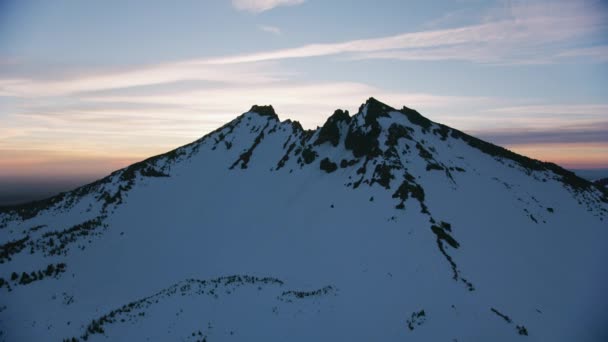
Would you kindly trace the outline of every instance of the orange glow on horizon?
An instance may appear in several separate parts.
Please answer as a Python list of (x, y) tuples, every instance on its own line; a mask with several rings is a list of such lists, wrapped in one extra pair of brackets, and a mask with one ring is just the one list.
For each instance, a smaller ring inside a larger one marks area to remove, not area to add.
[(39, 179), (70, 178), (94, 178), (103, 176), (141, 160), (145, 159), (147, 156), (132, 155), (116, 156), (89, 153), (85, 154), (66, 151), (42, 151), (38, 150), (30, 151), (8, 151), (4, 150), (0, 159), (0, 178)]
[[(127, 154), (121, 155), (105, 153), (64, 151), (34, 150), (23, 151), (3, 150), (0, 156), (0, 178), (39, 179), (70, 178), (91, 178), (102, 177), (114, 171), (157, 154), (163, 153), (172, 149), (171, 146), (161, 150), (147, 151), (142, 151), (138, 154)], [(579, 169), (587, 169), (608, 168), (608, 144), (598, 143), (555, 143), (547, 144), (510, 145), (505, 147), (515, 152), (539, 160), (552, 162), (566, 168)]]
[(580, 169), (587, 169), (608, 168), (608, 143), (553, 143), (549, 144), (541, 144), (511, 145), (505, 147), (515, 152), (538, 160), (552, 162), (565, 168)]

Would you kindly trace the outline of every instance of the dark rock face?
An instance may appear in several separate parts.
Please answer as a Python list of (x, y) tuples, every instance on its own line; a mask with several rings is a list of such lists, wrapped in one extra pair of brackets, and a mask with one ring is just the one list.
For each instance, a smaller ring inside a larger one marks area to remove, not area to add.
[(302, 152), (302, 157), (305, 164), (309, 164), (313, 162), (316, 158), (318, 156), (317, 152), (313, 150), (309, 147), (306, 147)]
[(411, 123), (419, 126), (423, 128), (423, 130), (428, 130), (432, 126), (432, 122), (428, 119), (415, 110), (409, 108), (405, 106), (399, 111), (399, 112), (405, 115)]
[(250, 112), (254, 112), (262, 116), (267, 116), (278, 119), (278, 115), (276, 113), (272, 105), (261, 105), (263, 106), (257, 105), (253, 105), (250, 110)]
[(320, 163), (320, 169), (325, 171), (328, 173), (334, 172), (338, 168), (336, 163), (332, 162), (329, 158), (325, 157), (327, 158), (322, 159)]
[(365, 157), (372, 158), (379, 156), (382, 152), (379, 146), (378, 138), (382, 130), (380, 125), (378, 122), (378, 118), (383, 117), (389, 117), (388, 113), (394, 109), (372, 98), (370, 98), (363, 107), (359, 109), (361, 114), (366, 107), (365, 117), (364, 115), (365, 125), (361, 127), (354, 126), (351, 122), (348, 133), (345, 140), (345, 147), (353, 152), (354, 156), (358, 158), (365, 156)]
[(334, 112), (334, 115), (330, 116), (319, 132), (318, 137), (314, 144), (315, 145), (320, 145), (326, 142), (330, 142), (334, 146), (338, 146), (340, 139), (340, 134), (339, 125), (341, 122), (350, 123), (351, 119), (348, 111), (343, 111), (339, 109)]
[(608, 178), (604, 178), (594, 181), (594, 184), (600, 188), (604, 188), (608, 187)]

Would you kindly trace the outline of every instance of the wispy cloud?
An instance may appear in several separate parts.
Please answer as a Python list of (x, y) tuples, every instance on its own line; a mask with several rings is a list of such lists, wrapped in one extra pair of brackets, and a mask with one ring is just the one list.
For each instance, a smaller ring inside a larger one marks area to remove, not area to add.
[[(514, 64), (532, 64), (553, 63), (556, 58), (566, 56), (577, 38), (598, 36), (608, 25), (608, 15), (603, 11), (593, 11), (591, 7), (576, 2), (528, 3), (517, 2), (486, 18), (484, 23), (447, 29), (439, 29), (406, 33), (385, 37), (321, 44), (311, 44), (300, 47), (217, 58), (207, 61), (214, 64), (244, 63), (283, 59), (328, 56), (342, 54), (352, 54), (351, 58), (361, 59), (442, 60), (462, 60), (485, 63)], [(569, 52), (569, 56), (581, 57), (603, 55), (604, 50), (598, 49), (590, 51)]]
[(191, 60), (168, 63), (164, 63), (142, 67), (136, 67), (129, 70), (105, 71), (86, 73), (75, 76), (55, 80), (28, 78), (20, 78), (0, 79), (0, 96), (56, 96), (94, 91), (142, 86), (146, 86), (176, 82), (203, 80), (209, 82), (248, 84), (253, 85), (277, 81), (281, 79), (278, 72), (268, 64), (258, 64), (255, 68), (245, 65), (222, 66), (216, 65), (211, 65), (204, 60)]
[(375, 96), (391, 104), (398, 106), (406, 104), (419, 109), (433, 112), (437, 109), (456, 108), (460, 106), (478, 106), (485, 103), (493, 103), (492, 99), (482, 97), (464, 96), (451, 96), (423, 93), (406, 93), (392, 91), (357, 82), (291, 82), (279, 82), (256, 86), (255, 91), (251, 91), (251, 87), (238, 85), (212, 88), (203, 90), (197, 89), (175, 93), (149, 95), (145, 94), (135, 95), (117, 95), (87, 96), (82, 99), (96, 103), (134, 103), (151, 107), (158, 106), (175, 106), (186, 105), (203, 113), (219, 113), (225, 116), (225, 120), (231, 119), (235, 113), (239, 113), (248, 108), (253, 104), (272, 104), (279, 112), (282, 117), (298, 120), (306, 127), (312, 128), (323, 123), (327, 116), (338, 108), (356, 111), (360, 103), (371, 96)]
[(580, 118), (583, 115), (588, 115), (608, 117), (608, 104), (553, 104), (549, 105), (537, 105), (515, 106), (496, 108), (488, 110), (488, 112), (504, 115), (536, 115), (540, 114), (561, 115), (575, 115)]
[(518, 130), (490, 132), (486, 131), (482, 131), (475, 134), (479, 137), (500, 145), (524, 145), (536, 143), (537, 144), (562, 143), (605, 143), (608, 147), (608, 121), (596, 122), (593, 127), (584, 126), (578, 127), (563, 127), (555, 129), (545, 130)]
[(264, 32), (271, 33), (277, 35), (283, 34), (280, 28), (275, 26), (265, 25), (261, 25), (257, 27)]
[[(514, 106), (504, 106), (505, 102), (516, 102), (516, 100), (503, 99), (503, 101), (495, 100), (482, 107), (478, 106), (464, 114), (442, 113), (436, 118), (441, 122), (467, 130), (471, 134), (487, 137), (493, 136), (512, 139), (508, 143), (514, 143), (517, 138), (526, 135), (542, 135), (547, 132), (564, 132), (564, 136), (573, 132), (590, 132), (590, 136), (596, 137), (600, 134), (594, 132), (608, 129), (608, 105), (604, 104), (543, 104)], [(532, 138), (524, 138), (528, 140)]]
[[(485, 19), (482, 24), (446, 29), (439, 29), (406, 33), (385, 37), (321, 44), (311, 44), (293, 48), (172, 62), (133, 68), (129, 70), (113, 70), (62, 77), (55, 80), (43, 80), (25, 77), (0, 78), (0, 96), (55, 96), (73, 93), (154, 85), (175, 82), (203, 80), (209, 82), (249, 84), (263, 84), (276, 81), (285, 76), (273, 73), (267, 62), (285, 59), (343, 55), (348, 59), (387, 59), (410, 60), (463, 60), (480, 63), (514, 64), (553, 63), (574, 58), (583, 58), (596, 61), (606, 61), (608, 54), (607, 46), (603, 45), (584, 48), (570, 46), (580, 38), (594, 35), (603, 28), (608, 28), (608, 16), (602, 11), (591, 11), (588, 7), (575, 3), (559, 2), (543, 7), (518, 3)], [(277, 5), (301, 3), (301, 0), (285, 1), (239, 1), (239, 6), (266, 8)], [(259, 26), (262, 30), (276, 34), (281, 29), (271, 26)], [(258, 63), (253, 67), (249, 63)]]
[(270, 10), (276, 7), (283, 6), (292, 6), (299, 5), (305, 2), (305, 0), (232, 0), (232, 5), (238, 10), (248, 11), (254, 13), (259, 13)]
[(608, 61), (608, 45), (601, 45), (597, 46), (582, 48), (571, 49), (558, 53), (557, 57), (565, 58), (588, 57), (586, 58), (594, 59), (600, 62), (604, 62)]

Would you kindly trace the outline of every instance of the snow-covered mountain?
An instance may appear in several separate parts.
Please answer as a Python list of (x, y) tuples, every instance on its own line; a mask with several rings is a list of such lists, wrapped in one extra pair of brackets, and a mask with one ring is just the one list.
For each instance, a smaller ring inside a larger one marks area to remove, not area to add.
[(0, 210), (0, 319), (0, 340), (13, 341), (398, 341), (602, 341), (608, 336), (608, 273), (605, 263), (608, 256), (608, 195), (594, 185), (553, 164), (529, 159), (429, 120), (407, 106), (399, 111), (371, 98), (352, 116), (338, 109), (318, 130), (304, 130), (297, 121), (280, 121), (271, 106), (256, 106), (226, 125), (188, 145), (119, 170), (104, 179), (50, 199)]

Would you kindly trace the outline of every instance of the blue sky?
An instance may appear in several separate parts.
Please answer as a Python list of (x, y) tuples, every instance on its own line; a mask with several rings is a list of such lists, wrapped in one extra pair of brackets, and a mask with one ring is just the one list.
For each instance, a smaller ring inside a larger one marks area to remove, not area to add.
[(418, 109), (423, 115), (532, 156), (571, 167), (608, 167), (608, 3), (600, 1), (483, 1), (469, 0), (435, 1), (249, 0), (163, 1), (4, 1), (0, 5), (0, 176), (48, 176), (101, 175), (129, 163), (192, 141), (247, 110), (253, 103), (274, 105), (282, 119), (297, 119), (310, 129), (321, 124), (338, 107), (353, 111), (371, 95), (395, 107), (405, 105)]

